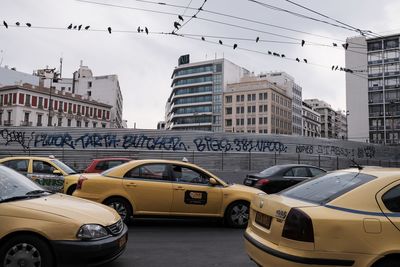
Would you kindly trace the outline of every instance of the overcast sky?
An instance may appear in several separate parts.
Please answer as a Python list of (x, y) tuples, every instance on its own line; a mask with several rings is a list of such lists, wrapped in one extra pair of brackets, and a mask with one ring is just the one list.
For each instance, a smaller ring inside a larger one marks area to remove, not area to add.
[[(282, 11), (273, 10), (247, 0), (208, 0), (204, 6), (204, 10), (217, 12), (254, 20), (266, 24), (254, 23), (205, 12), (200, 12), (197, 17), (186, 24), (178, 33), (221, 37), (214, 39), (206, 36), (206, 40), (216, 42), (220, 39), (229, 47), (202, 41), (197, 36), (193, 39), (153, 33), (173, 31), (174, 21), (178, 21), (177, 14), (185, 15), (185, 22), (196, 10), (146, 3), (136, 0), (89, 0), (95, 2), (122, 6), (126, 8), (108, 6), (72, 0), (43, 0), (39, 1), (25, 0), (1, 0), (0, 23), (4, 20), (11, 26), (7, 29), (1, 24), (0, 31), (0, 58), (3, 66), (16, 67), (18, 71), (32, 73), (34, 69), (59, 67), (59, 58), (63, 57), (63, 77), (70, 78), (81, 62), (92, 69), (94, 76), (113, 74), (118, 75), (124, 100), (123, 118), (128, 120), (128, 127), (133, 127), (134, 122), (138, 128), (149, 129), (156, 127), (157, 122), (164, 119), (165, 104), (171, 90), (171, 75), (180, 55), (190, 54), (192, 62), (223, 57), (256, 73), (275, 71), (284, 71), (294, 77), (296, 82), (303, 88), (303, 98), (317, 98), (325, 100), (332, 105), (334, 109), (345, 109), (345, 73), (329, 70), (332, 65), (344, 66), (344, 50), (340, 44), (344, 43), (347, 37), (356, 36), (356, 32), (297, 17)], [(308, 0), (293, 0), (293, 1), (355, 27), (381, 34), (400, 33), (400, 1), (396, 0), (338, 0), (334, 1)], [(258, 0), (261, 2), (288, 10), (323, 19), (284, 0)], [(165, 0), (165, 3), (196, 8), (200, 7), (204, 0)], [(70, 23), (76, 25), (91, 26), (90, 31), (66, 30)], [(249, 51), (243, 49), (265, 52), (270, 51), (286, 55), (285, 59)], [(150, 35), (135, 33), (138, 26), (148, 27)], [(23, 26), (28, 21), (33, 27), (12, 27), (18, 20)], [(172, 13), (172, 15), (144, 11), (132, 8), (146, 9)], [(293, 58), (308, 59), (309, 64), (297, 63)], [(295, 30), (291, 31), (265, 25), (270, 24)], [(235, 42), (239, 46), (235, 51), (231, 47)], [(107, 32), (107, 27), (112, 27), (112, 35)], [(306, 40), (304, 47), (300, 46), (301, 40)], [(333, 47), (332, 42), (338, 43), (338, 48)], [(223, 23), (210, 22), (203, 19), (218, 21)], [(257, 36), (262, 42), (255, 43)], [(234, 27), (226, 24), (233, 24), (241, 27)], [(285, 36), (286, 38), (268, 33)]]

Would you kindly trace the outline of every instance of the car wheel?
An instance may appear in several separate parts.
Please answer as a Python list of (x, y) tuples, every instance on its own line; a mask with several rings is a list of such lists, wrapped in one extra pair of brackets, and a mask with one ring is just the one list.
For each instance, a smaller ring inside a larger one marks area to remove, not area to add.
[(76, 186), (78, 185), (74, 184), (72, 185), (68, 188), (68, 189), (66, 193), (68, 194), (66, 195), (72, 195), (76, 189)]
[(112, 208), (117, 211), (117, 212), (121, 217), (122, 220), (127, 224), (129, 221), (132, 215), (132, 208), (128, 201), (122, 198), (110, 198), (106, 200), (105, 199), (104, 204)]
[(225, 213), (225, 220), (228, 226), (236, 228), (245, 228), (247, 225), (249, 217), (249, 203), (244, 201), (238, 201), (231, 204), (230, 204)]
[(20, 235), (10, 238), (0, 249), (0, 264), (2, 261), (4, 267), (21, 266), (46, 267), (50, 267), (55, 266), (54, 257), (52, 252), (49, 246), (46, 242), (39, 238), (32, 235)]

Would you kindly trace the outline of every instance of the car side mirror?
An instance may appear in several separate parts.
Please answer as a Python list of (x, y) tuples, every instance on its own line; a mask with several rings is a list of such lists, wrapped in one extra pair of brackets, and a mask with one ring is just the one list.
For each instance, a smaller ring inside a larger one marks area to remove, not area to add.
[(56, 175), (62, 175), (61, 171), (56, 169), (54, 171), (53, 169), (53, 174)]
[(214, 186), (219, 185), (218, 181), (214, 178), (210, 178), (209, 180), (209, 184), (212, 186)]

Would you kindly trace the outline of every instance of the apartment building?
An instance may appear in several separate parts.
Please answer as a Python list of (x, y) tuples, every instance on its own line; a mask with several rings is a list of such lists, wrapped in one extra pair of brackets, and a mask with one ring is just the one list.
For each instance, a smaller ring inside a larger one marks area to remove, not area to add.
[(313, 110), (311, 106), (304, 102), (302, 102), (303, 106), (302, 107), (303, 113), (302, 124), (303, 124), (302, 128), (303, 132), (302, 134), (303, 136), (312, 137), (321, 137), (321, 117), (319, 113), (317, 111)]
[(287, 94), (286, 90), (269, 81), (265, 76), (251, 76), (249, 75), (244, 77), (237, 83), (228, 84), (226, 92), (224, 94), (224, 132), (258, 133), (281, 134), (292, 134), (292, 103), (291, 99)]

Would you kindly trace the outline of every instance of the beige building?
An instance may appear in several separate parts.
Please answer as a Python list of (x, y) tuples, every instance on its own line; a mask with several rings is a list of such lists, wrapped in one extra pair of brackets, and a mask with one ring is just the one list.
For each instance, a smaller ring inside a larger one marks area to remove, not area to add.
[(311, 137), (321, 137), (321, 117), (319, 113), (312, 109), (312, 107), (304, 102), (302, 102), (303, 104), (302, 108), (303, 112), (303, 116), (302, 120), (303, 126), (302, 125), (303, 131), (302, 135), (304, 136)]
[(226, 92), (224, 92), (224, 122), (223, 126), (225, 132), (267, 133), (272, 134), (292, 134), (292, 102), (286, 91), (278, 86), (273, 84), (264, 77), (250, 76), (246, 76), (238, 83), (228, 84)]

